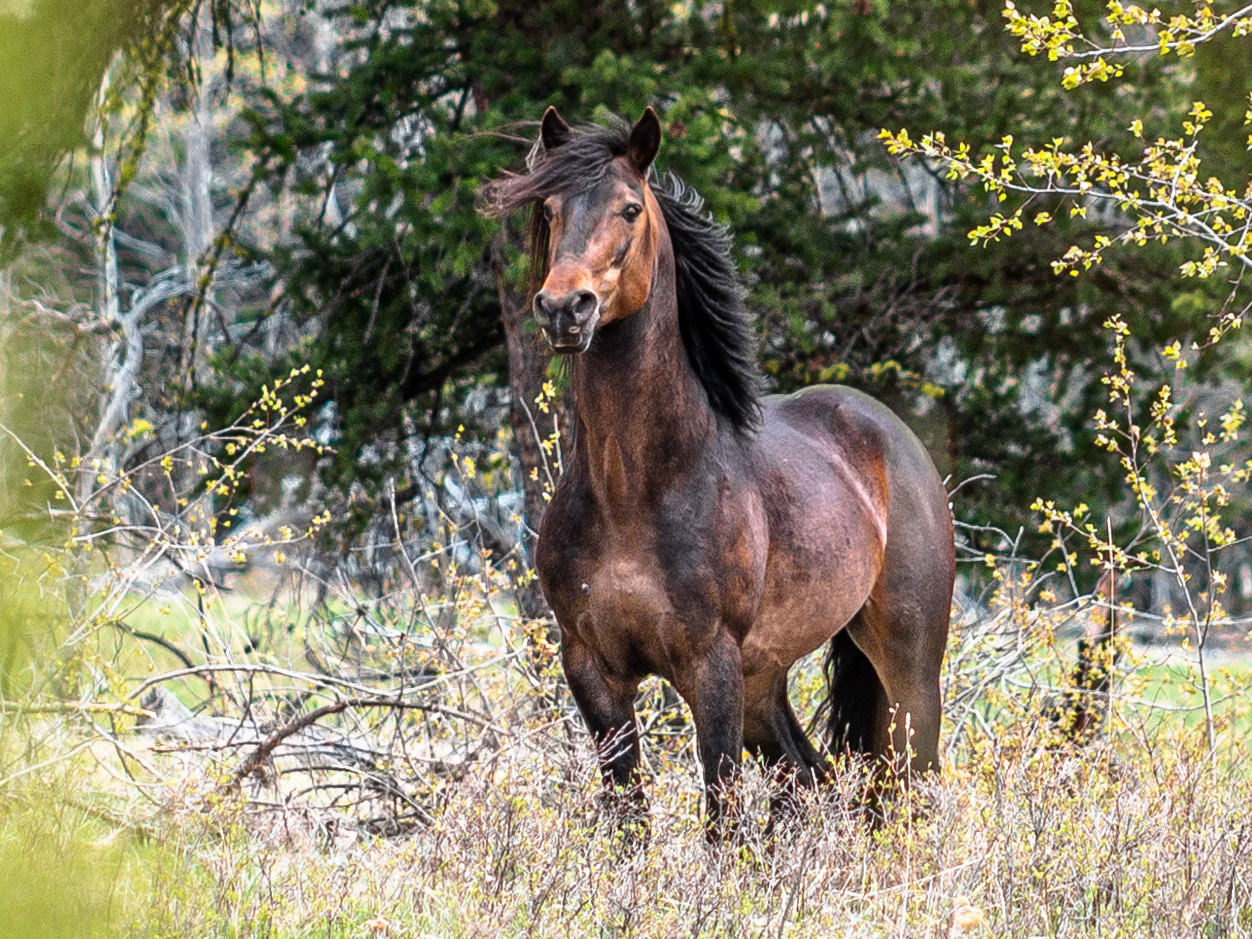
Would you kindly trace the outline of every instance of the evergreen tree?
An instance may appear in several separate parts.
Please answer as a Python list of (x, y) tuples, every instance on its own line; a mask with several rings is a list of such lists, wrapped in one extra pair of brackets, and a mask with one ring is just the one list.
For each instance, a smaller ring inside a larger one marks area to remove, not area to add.
[[(368, 0), (326, 8), (279, 9), (287, 33), (318, 32), (324, 49), (269, 49), (270, 65), (300, 77), (280, 84), (259, 73), (235, 77), (235, 94), (247, 107), (230, 132), (253, 169), (239, 202), (290, 219), (275, 242), (272, 227), (241, 225), (214, 245), (267, 263), (275, 276), (270, 302), (232, 315), (249, 328), (234, 328), (192, 390), (214, 421), (234, 413), (266, 383), (307, 362), (325, 373), (337, 450), (329, 481), (378, 488), (431, 436), (450, 431), (448, 408), (474, 386), (512, 387), (514, 442), (528, 471), (540, 460), (531, 417), (541, 438), (552, 428), (543, 415), (524, 413), (545, 374), (545, 355), (528, 319), (521, 221), (490, 221), (479, 211), (482, 185), (522, 161), (549, 104), (577, 122), (658, 107), (666, 128), (659, 169), (679, 173), (704, 196), (712, 214), (732, 227), (760, 332), (762, 366), (779, 392), (819, 381), (846, 381), (886, 399), (921, 432), (954, 484), (973, 475), (995, 476), (964, 488), (955, 508), (963, 518), (1015, 530), (1034, 498), (1064, 492), (1100, 507), (1116, 496), (1116, 472), (1087, 458), (1088, 416), (1101, 393), (1091, 362), (1109, 341), (1101, 326), (1113, 311), (1127, 318), (1145, 344), (1200, 324), (1208, 287), (1178, 293), (1172, 248), (1118, 258), (1095, 278), (1057, 279), (1049, 263), (1089, 224), (1048, 203), (1057, 223), (971, 253), (965, 233), (986, 218), (988, 195), (890, 157), (876, 137), (882, 127), (944, 127), (967, 141), (994, 144), (1008, 134), (1064, 138), (1079, 120), (1087, 136), (1119, 141), (1128, 96), (1167, 108), (1180, 96), (1169, 72), (1145, 69), (1135, 85), (1075, 101), (1044, 71), (1023, 63), (995, 5), (941, 0), (895, 5), (869, 0), (837, 5), (797, 2), (597, 5), (475, 0)], [(247, 31), (229, 32), (226, 4), (212, 5), (224, 42), (247, 47)], [(523, 473), (531, 522), (543, 506), (537, 484)]]

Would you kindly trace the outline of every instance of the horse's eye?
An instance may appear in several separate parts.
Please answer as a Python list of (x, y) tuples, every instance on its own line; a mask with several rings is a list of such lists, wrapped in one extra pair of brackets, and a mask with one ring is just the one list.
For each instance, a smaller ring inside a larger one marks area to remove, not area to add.
[(642, 206), (638, 204), (630, 204), (623, 209), (622, 214), (627, 222), (634, 222), (641, 214), (643, 210)]

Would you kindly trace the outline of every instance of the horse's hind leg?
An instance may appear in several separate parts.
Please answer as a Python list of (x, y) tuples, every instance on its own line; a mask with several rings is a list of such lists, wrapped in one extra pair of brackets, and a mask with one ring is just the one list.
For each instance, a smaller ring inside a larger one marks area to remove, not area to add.
[(898, 447), (891, 468), (890, 507), (886, 525), (888, 536), (879, 576), (864, 606), (847, 626), (848, 634), (872, 664), (885, 692), (886, 715), (880, 718), (878, 727), (891, 733), (875, 734), (874, 748), (887, 757), (898, 774), (938, 771), (941, 712), (940, 674), (947, 641), (955, 564), (951, 517), (946, 493), (920, 444), (914, 440), (911, 448)]
[(647, 834), (647, 802), (640, 773), (640, 744), (634, 709), (634, 700), (639, 681), (613, 680), (603, 674), (585, 644), (567, 633), (561, 637), (562, 663), (571, 691), (587, 725), (596, 748), (606, 803), (630, 834)]
[(808, 769), (812, 779), (816, 783), (821, 782), (827, 778), (830, 768), (828, 761), (811, 742), (797, 717), (787, 694), (787, 686), (785, 677), (780, 692), (779, 708), (790, 734), (792, 742)]
[(863, 608), (847, 627), (851, 638), (871, 662), (886, 692), (887, 712), (882, 718), (884, 725), (874, 734), (873, 755), (888, 760), (898, 775), (939, 771), (938, 745), (942, 712), (940, 674), (948, 630), (950, 590), (944, 595), (941, 587), (930, 591), (931, 597), (911, 595), (885, 575)]

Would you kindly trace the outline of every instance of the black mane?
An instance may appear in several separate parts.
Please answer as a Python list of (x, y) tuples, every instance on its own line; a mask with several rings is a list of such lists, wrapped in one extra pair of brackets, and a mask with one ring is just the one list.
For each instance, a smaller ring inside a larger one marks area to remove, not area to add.
[[(705, 210), (703, 199), (672, 172), (659, 181), (654, 177), (651, 184), (669, 231), (675, 262), (676, 291), (680, 330), (692, 369), (707, 395), (711, 407), (737, 430), (752, 430), (761, 418), (760, 388), (754, 336), (744, 301), (745, 295), (732, 257), (733, 239), (727, 227), (716, 223)], [(623, 121), (614, 121), (610, 127), (586, 126), (551, 153), (537, 144), (527, 161), (528, 172), (503, 179), (493, 186), (489, 198), (494, 210), (503, 215), (529, 204), (534, 206), (531, 223), (531, 286), (533, 294), (546, 276), (549, 230), (539, 204), (550, 195), (590, 189), (602, 182), (610, 161), (625, 155), (630, 127)]]
[(673, 247), (680, 329), (694, 371), (705, 389), (714, 410), (728, 419), (738, 430), (756, 427), (761, 417), (760, 386), (754, 336), (744, 301), (746, 295), (731, 255), (734, 240), (728, 228), (715, 222), (705, 210), (703, 199), (672, 172), (652, 188), (665, 218)]

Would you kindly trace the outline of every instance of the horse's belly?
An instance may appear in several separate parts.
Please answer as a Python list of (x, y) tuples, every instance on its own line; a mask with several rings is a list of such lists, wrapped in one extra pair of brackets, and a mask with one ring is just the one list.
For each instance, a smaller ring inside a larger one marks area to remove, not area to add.
[(745, 672), (789, 667), (795, 660), (816, 650), (848, 622), (864, 606), (881, 572), (884, 546), (871, 518), (823, 519), (820, 513), (811, 518), (804, 536), (772, 552), (767, 568), (765, 587), (759, 614), (741, 647)]

